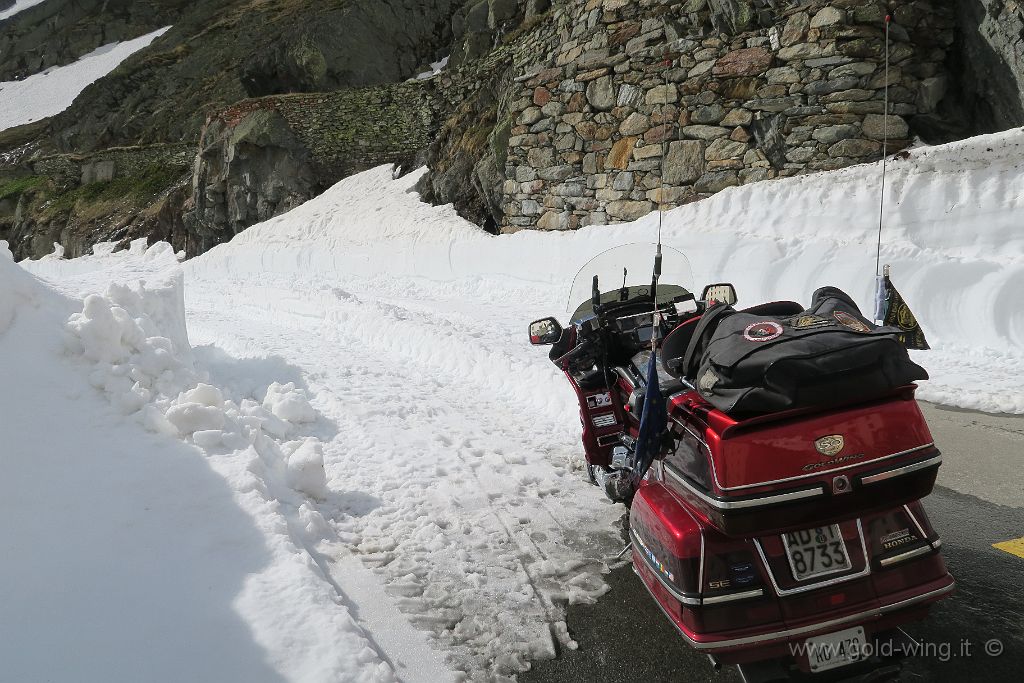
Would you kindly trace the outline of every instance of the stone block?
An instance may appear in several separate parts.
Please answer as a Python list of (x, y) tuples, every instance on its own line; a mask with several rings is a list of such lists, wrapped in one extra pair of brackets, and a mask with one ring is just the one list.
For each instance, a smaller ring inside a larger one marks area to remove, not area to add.
[(651, 201), (616, 200), (608, 203), (605, 208), (608, 216), (616, 220), (623, 221), (631, 221), (636, 220), (651, 212), (654, 207)]
[(543, 116), (539, 107), (534, 106), (528, 108), (522, 112), (517, 120), (520, 126), (521, 125), (529, 126), (539, 121)]
[(626, 169), (632, 156), (632, 152), (639, 138), (634, 136), (631, 136), (622, 138), (614, 143), (606, 158), (605, 167), (623, 170)]
[(735, 170), (725, 170), (705, 174), (696, 181), (695, 188), (697, 192), (706, 193), (715, 193), (725, 189), (739, 184), (738, 175)]
[(570, 214), (568, 212), (546, 211), (536, 223), (537, 229), (548, 230), (562, 230), (568, 228), (568, 219)]
[(808, 12), (800, 12), (791, 16), (787, 21), (780, 37), (780, 44), (784, 47), (792, 46), (803, 41), (809, 28), (810, 18)]
[(710, 105), (700, 106), (695, 109), (692, 114), (691, 119), (695, 124), (717, 124), (722, 121), (726, 114), (725, 108), (718, 104), (712, 104)]
[(858, 137), (860, 136), (860, 130), (858, 126), (850, 124), (820, 127), (814, 130), (811, 136), (817, 141), (823, 144), (832, 145), (842, 140)]
[(590, 82), (586, 89), (586, 96), (588, 101), (593, 108), (599, 111), (610, 111), (615, 105), (616, 102), (614, 82), (610, 76), (605, 76)]
[(751, 123), (753, 116), (752, 111), (742, 108), (733, 108), (719, 123), (724, 127), (746, 126)]
[(645, 98), (645, 103), (649, 105), (672, 103), (677, 102), (679, 95), (677, 85), (669, 83), (656, 86), (647, 91)]
[(530, 149), (527, 153), (527, 161), (529, 165), (535, 168), (540, 168), (552, 166), (555, 162), (555, 153), (553, 149), (549, 147), (537, 147)]
[(612, 181), (612, 189), (620, 191), (632, 191), (635, 182), (634, 173), (630, 172), (623, 172), (615, 175)]
[(748, 76), (756, 76), (765, 72), (772, 64), (773, 56), (770, 51), (762, 47), (753, 47), (734, 50), (724, 55), (715, 62), (712, 71), (714, 76), (721, 78)]
[(877, 140), (882, 140), (885, 135), (890, 139), (906, 139), (909, 134), (909, 127), (907, 123), (902, 117), (893, 115), (886, 116), (881, 114), (867, 114), (863, 121), (862, 128), (864, 136)]
[(683, 128), (682, 133), (687, 137), (707, 141), (712, 140), (716, 138), (728, 136), (730, 131), (726, 128), (720, 126), (698, 125), (691, 125)]
[(831, 6), (826, 6), (819, 10), (809, 22), (809, 28), (816, 29), (830, 27), (838, 25), (845, 24), (847, 16), (844, 10)]
[(645, 115), (637, 112), (633, 112), (623, 121), (619, 128), (620, 134), (627, 136), (640, 135), (647, 131), (650, 127), (650, 119)]
[(705, 162), (705, 143), (699, 140), (683, 140), (671, 142), (668, 147), (668, 151), (663, 161), (664, 182), (670, 185), (680, 185), (694, 182), (703, 174)]
[(705, 152), (705, 161), (718, 161), (728, 159), (740, 159), (748, 149), (746, 142), (739, 142), (725, 138), (718, 138), (711, 143), (707, 148)]
[(661, 144), (651, 144), (639, 147), (638, 147), (633, 150), (633, 158), (639, 160), (648, 159), (661, 156), (663, 151)]
[(829, 147), (828, 154), (833, 158), (845, 157), (860, 158), (878, 155), (881, 153), (881, 144), (873, 140), (857, 139), (847, 139), (839, 142)]
[(572, 166), (568, 165), (559, 165), (538, 170), (538, 177), (544, 180), (558, 182), (566, 179), (574, 174), (574, 170)]

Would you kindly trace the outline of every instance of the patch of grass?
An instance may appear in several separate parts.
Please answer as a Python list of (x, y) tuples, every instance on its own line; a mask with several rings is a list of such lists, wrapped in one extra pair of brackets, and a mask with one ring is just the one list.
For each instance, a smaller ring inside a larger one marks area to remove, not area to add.
[(11, 198), (16, 199), (27, 191), (43, 184), (47, 179), (42, 176), (28, 176), (19, 178), (0, 184), (0, 200)]
[(51, 198), (43, 207), (44, 213), (49, 216), (74, 211), (76, 217), (86, 220), (115, 212), (119, 208), (141, 208), (174, 185), (183, 175), (183, 170), (161, 165), (154, 165), (147, 168), (139, 175), (118, 177), (111, 180), (91, 183)]

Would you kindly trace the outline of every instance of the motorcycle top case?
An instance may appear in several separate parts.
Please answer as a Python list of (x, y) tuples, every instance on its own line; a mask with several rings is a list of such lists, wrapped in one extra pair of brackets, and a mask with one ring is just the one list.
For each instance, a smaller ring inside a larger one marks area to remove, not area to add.
[(675, 448), (664, 456), (660, 473), (667, 487), (697, 509), (706, 522), (730, 536), (763, 535), (832, 523), (923, 498), (931, 492), (942, 459), (914, 396), (912, 384), (871, 401), (823, 410), (796, 410), (738, 420), (708, 404), (695, 390), (672, 395), (669, 408), (670, 426), (676, 439)]
[(695, 330), (683, 360), (686, 373), (694, 380), (703, 398), (721, 410), (736, 416), (753, 415), (804, 407), (822, 407), (872, 398), (929, 376), (922, 368), (911, 361), (894, 328), (876, 326), (863, 317), (852, 299), (836, 288), (824, 287), (814, 293), (811, 308), (785, 317), (734, 311), (731, 307), (719, 306), (706, 312)]

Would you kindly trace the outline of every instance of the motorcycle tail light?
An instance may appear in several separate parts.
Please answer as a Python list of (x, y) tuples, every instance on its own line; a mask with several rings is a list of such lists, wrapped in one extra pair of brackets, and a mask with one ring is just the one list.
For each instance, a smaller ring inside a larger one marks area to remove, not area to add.
[(730, 538), (708, 529), (705, 534), (705, 547), (702, 604), (700, 609), (691, 616), (694, 626), (707, 632), (727, 631), (736, 629), (738, 625), (751, 626), (780, 622), (782, 617), (774, 594), (765, 582), (761, 566), (755, 556), (755, 550), (748, 539)]
[(703, 595), (706, 601), (728, 602), (732, 596), (757, 590), (763, 586), (763, 582), (759, 566), (756, 561), (754, 550), (747, 539), (733, 539), (709, 530), (705, 534), (704, 580)]

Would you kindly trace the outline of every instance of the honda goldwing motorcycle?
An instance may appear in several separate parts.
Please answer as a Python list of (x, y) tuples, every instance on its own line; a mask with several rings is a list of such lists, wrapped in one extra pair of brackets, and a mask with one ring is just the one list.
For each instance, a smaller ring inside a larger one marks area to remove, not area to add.
[[(931, 492), (942, 459), (914, 397), (914, 383), (863, 393), (846, 373), (842, 392), (821, 384), (805, 393), (812, 401), (769, 411), (721, 410), (713, 401), (716, 365), (707, 362), (709, 321), (738, 301), (734, 286), (724, 283), (707, 285), (698, 299), (688, 288), (692, 273), (685, 255), (665, 247), (659, 284), (650, 277), (655, 245), (620, 246), (596, 256), (576, 274), (569, 299), (569, 325), (565, 329), (553, 316), (530, 324), (530, 343), (551, 346), (550, 358), (564, 373), (578, 396), (588, 475), (613, 500), (630, 504), (629, 527), (633, 568), (667, 618), (690, 646), (708, 655), (715, 666), (736, 664), (747, 681), (786, 680), (796, 675), (835, 680), (857, 675), (876, 681), (898, 674), (900, 652), (909, 637), (898, 626), (924, 618), (932, 604), (950, 594), (955, 586), (939, 553), (941, 542), (919, 501)], [(811, 313), (795, 302), (772, 302), (736, 313), (751, 350), (778, 339), (829, 332), (867, 342), (887, 335), (862, 320), (855, 308), (829, 313), (821, 305)], [(667, 423), (651, 467), (637, 472), (637, 446), (652, 347), (659, 356), (657, 380), (666, 403)]]

